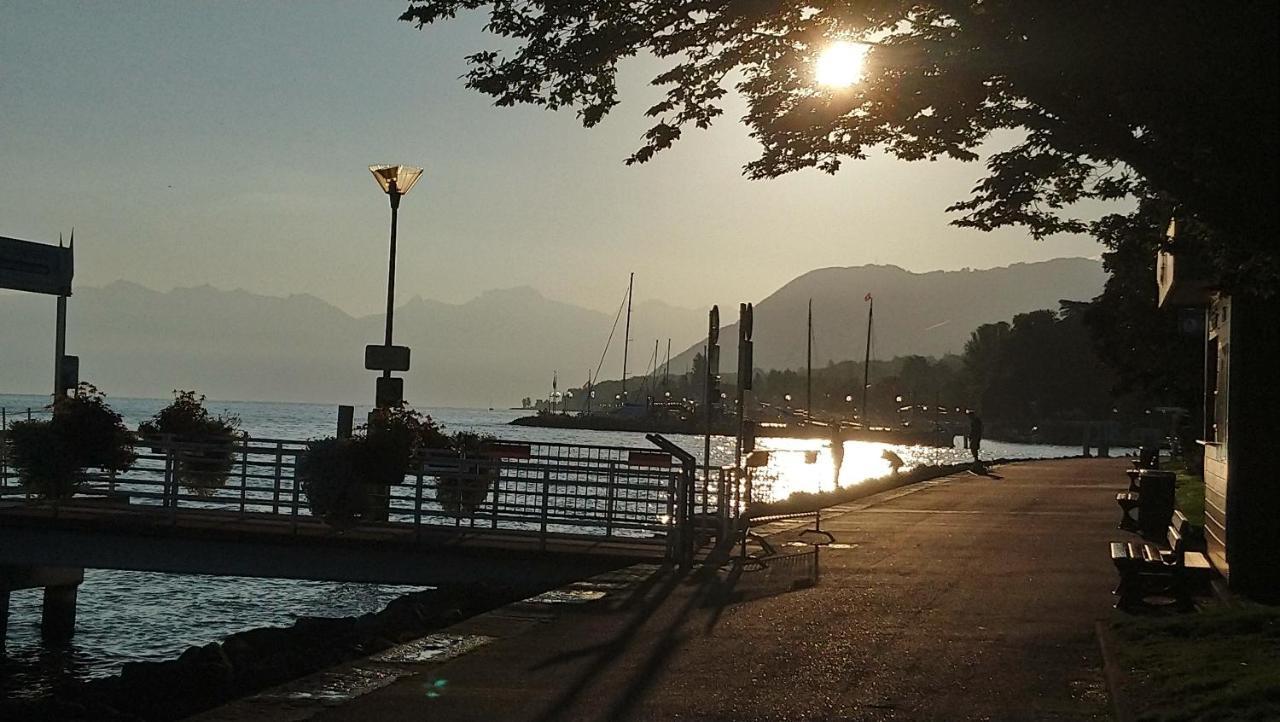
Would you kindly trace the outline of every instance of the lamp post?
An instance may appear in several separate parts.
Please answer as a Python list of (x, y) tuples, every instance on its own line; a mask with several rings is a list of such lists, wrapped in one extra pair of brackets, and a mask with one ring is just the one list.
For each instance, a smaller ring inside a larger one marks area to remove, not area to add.
[(393, 352), (393, 314), (398, 210), (401, 197), (409, 192), (422, 174), (422, 168), (400, 165), (370, 165), (369, 169), (382, 190), (389, 198), (391, 213), (390, 242), (384, 343), (385, 354), (373, 360), (366, 349), (366, 367), (372, 370), (382, 370), (382, 376), (379, 380), (376, 404), (380, 408), (397, 405), (403, 398), (403, 385), (401, 379), (398, 384), (392, 381), (391, 372), (395, 370), (408, 371), (408, 349), (404, 348), (402, 352)]

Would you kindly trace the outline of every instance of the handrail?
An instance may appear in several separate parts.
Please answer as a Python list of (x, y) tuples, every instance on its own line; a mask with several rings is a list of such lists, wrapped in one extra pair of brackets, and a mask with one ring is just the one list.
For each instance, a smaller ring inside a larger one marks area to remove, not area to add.
[[(423, 528), (464, 526), (475, 531), (535, 533), (543, 539), (558, 535), (662, 543), (683, 563), (691, 559), (694, 540), (690, 520), (695, 509), (729, 515), (720, 499), (726, 496), (724, 472), (696, 477), (696, 460), (678, 447), (658, 445), (680, 461), (680, 466), (634, 465), (629, 461), (652, 459), (653, 449), (504, 440), (500, 443), (530, 447), (529, 454), (505, 458), (485, 458), (481, 464), (457, 464), (457, 457), (432, 450), (413, 459), (400, 483), (387, 488), (385, 495), (386, 518), (372, 524)], [(137, 440), (137, 458), (132, 469), (119, 473), (84, 473), (80, 487), (81, 497), (95, 496), (94, 507), (124, 504), (141, 515), (162, 514), (167, 523), (180, 524), (185, 517), (206, 524), (278, 519), (293, 533), (323, 522), (314, 516), (304, 486), (296, 476), (297, 460), (307, 452), (307, 442), (242, 436), (231, 441), (200, 442), (152, 436)], [(187, 468), (181, 463), (213, 450), (227, 453), (227, 467), (213, 471)], [(0, 473), (7, 498), (35, 502), (29, 491), (7, 485), (16, 474)]]

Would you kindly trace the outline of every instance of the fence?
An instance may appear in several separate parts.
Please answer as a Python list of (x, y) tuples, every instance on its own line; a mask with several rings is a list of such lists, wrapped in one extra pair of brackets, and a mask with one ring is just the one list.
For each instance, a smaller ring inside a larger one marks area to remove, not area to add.
[[(424, 530), (441, 527), (532, 532), (541, 535), (574, 535), (669, 543), (679, 525), (690, 521), (679, 514), (724, 518), (735, 507), (736, 495), (730, 491), (732, 475), (720, 468), (689, 479), (666, 453), (653, 449), (512, 441), (493, 442), (482, 457), (465, 459), (433, 451), (414, 460), (400, 482), (375, 491), (375, 522)], [(168, 438), (142, 438), (136, 443), (137, 460), (126, 473), (85, 473), (77, 491), (77, 501), (128, 503), (132, 509), (176, 516), (183, 513), (285, 522), (296, 532), (300, 525), (320, 523), (296, 468), (309, 447), (304, 441), (246, 437), (227, 444), (181, 442)], [(31, 493), (19, 485), (12, 468), (0, 467), (0, 491), (11, 500)], [(687, 512), (679, 502), (681, 492), (690, 493)]]

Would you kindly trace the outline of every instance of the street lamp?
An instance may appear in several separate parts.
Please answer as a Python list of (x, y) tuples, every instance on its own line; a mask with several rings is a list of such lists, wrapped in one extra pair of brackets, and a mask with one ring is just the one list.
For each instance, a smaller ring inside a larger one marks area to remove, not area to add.
[(391, 213), (390, 245), (384, 344), (385, 350), (380, 358), (370, 358), (370, 352), (366, 348), (366, 367), (372, 370), (382, 370), (382, 376), (379, 380), (376, 403), (378, 407), (394, 406), (403, 400), (403, 384), (391, 381), (391, 370), (408, 371), (408, 348), (398, 352), (393, 351), (393, 306), (394, 300), (397, 221), (400, 198), (411, 190), (423, 172), (422, 168), (400, 165), (370, 165), (369, 169), (382, 190), (389, 198)]

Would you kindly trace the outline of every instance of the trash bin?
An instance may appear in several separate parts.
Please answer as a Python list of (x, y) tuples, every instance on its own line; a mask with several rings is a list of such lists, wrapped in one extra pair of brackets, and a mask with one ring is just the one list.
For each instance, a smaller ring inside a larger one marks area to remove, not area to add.
[(1138, 467), (1144, 469), (1159, 469), (1159, 446), (1141, 446), (1138, 450)]
[(1175, 472), (1150, 469), (1144, 469), (1139, 472), (1138, 484), (1139, 504), (1139, 524), (1141, 535), (1151, 540), (1163, 539), (1175, 506), (1175, 490), (1176, 476)]

